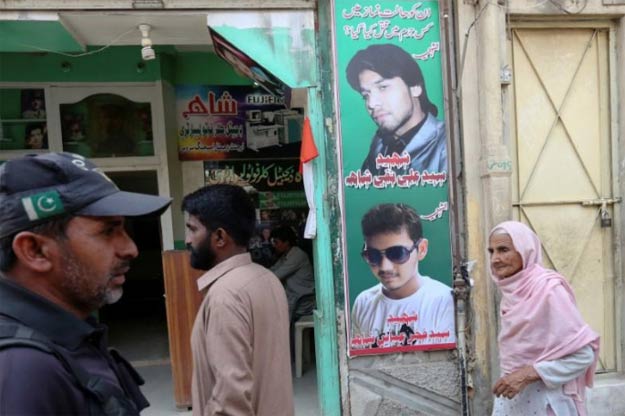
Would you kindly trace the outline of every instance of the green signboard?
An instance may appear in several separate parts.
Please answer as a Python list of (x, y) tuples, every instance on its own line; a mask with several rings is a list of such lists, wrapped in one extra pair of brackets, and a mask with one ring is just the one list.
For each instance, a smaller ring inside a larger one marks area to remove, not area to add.
[(259, 205), (260, 209), (270, 209), (299, 208), (308, 208), (305, 192), (301, 191), (286, 191), (284, 192), (263, 192), (259, 193)]
[(343, 185), (346, 267), (346, 304), (350, 328), (350, 355), (359, 355), (455, 348), (454, 304), (450, 286), (452, 281), (449, 216), (447, 140), (444, 108), (439, 7), (438, 1), (355, 1), (335, 0), (335, 21)]

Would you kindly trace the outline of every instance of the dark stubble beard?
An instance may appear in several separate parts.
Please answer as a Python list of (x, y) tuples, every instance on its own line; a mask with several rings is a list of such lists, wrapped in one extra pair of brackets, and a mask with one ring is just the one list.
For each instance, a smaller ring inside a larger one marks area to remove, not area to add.
[(208, 270), (214, 267), (216, 255), (210, 246), (210, 233), (200, 244), (197, 248), (193, 248), (190, 244), (187, 244), (187, 248), (190, 253), (190, 263), (193, 268), (200, 270)]
[(62, 282), (62, 286), (64, 291), (73, 304), (82, 310), (90, 312), (94, 311), (107, 304), (112, 304), (118, 301), (122, 297), (123, 291), (122, 287), (109, 288), (108, 283), (117, 273), (117, 269), (122, 270), (128, 266), (129, 262), (120, 263), (116, 270), (108, 275), (104, 282), (97, 285), (89, 281), (96, 278), (90, 269), (73, 254), (68, 249), (64, 249), (62, 255), (62, 267), (64, 275)]

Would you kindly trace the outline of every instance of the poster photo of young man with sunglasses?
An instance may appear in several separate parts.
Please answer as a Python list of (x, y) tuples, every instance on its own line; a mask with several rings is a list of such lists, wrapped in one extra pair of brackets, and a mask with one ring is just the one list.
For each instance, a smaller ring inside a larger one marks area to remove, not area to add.
[(365, 242), (361, 254), (379, 283), (356, 296), (351, 315), (351, 326), (352, 330), (351, 347), (353, 355), (359, 355), (422, 350), (455, 348), (456, 342), (454, 315), (454, 301), (451, 288), (443, 283), (419, 273), (419, 263), (428, 253), (428, 241), (423, 235), (420, 217), (414, 208), (402, 203), (384, 203), (373, 207), (362, 217), (361, 226)]

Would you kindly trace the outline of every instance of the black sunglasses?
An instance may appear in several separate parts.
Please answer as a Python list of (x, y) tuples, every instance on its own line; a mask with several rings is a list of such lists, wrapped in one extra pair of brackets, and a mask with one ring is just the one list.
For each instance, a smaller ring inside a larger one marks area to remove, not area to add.
[(412, 252), (418, 247), (419, 240), (415, 242), (410, 248), (399, 245), (389, 247), (383, 250), (380, 250), (372, 248), (366, 248), (365, 244), (361, 253), (365, 261), (372, 266), (379, 266), (382, 262), (384, 256), (393, 263), (398, 264), (403, 264), (408, 261)]

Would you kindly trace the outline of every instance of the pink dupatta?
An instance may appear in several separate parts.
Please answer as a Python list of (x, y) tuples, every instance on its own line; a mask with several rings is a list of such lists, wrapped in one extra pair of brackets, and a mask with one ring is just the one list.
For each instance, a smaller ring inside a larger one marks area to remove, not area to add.
[(575, 352), (589, 344), (596, 355), (593, 363), (581, 376), (565, 385), (563, 391), (574, 400), (580, 416), (585, 416), (585, 386), (592, 387), (599, 349), (599, 336), (584, 322), (576, 305), (574, 293), (568, 282), (559, 273), (542, 267), (541, 245), (537, 236), (527, 225), (514, 221), (507, 221), (496, 226), (491, 232), (502, 230), (511, 237), (514, 247), (523, 259), (523, 269), (516, 274), (504, 279), (490, 275), (501, 291), (500, 317), (501, 323), (499, 338), (500, 365), (504, 374), (508, 374), (528, 365), (543, 361), (555, 360)]

